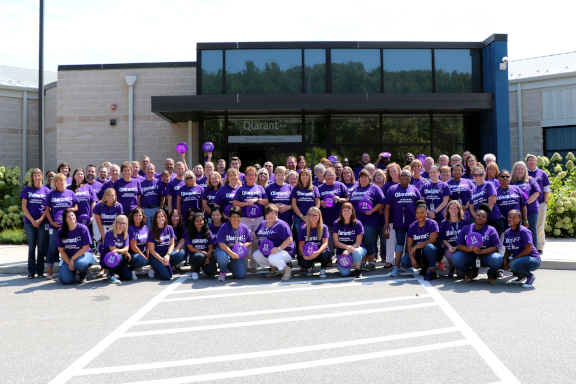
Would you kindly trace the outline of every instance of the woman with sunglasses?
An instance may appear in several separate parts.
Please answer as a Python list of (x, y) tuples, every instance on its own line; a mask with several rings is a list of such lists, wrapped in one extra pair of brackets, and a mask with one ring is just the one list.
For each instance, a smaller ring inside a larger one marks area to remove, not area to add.
[(488, 204), (492, 210), (488, 218), (487, 224), (495, 228), (499, 237), (500, 237), (504, 230), (504, 226), (500, 210), (497, 204), (497, 194), (493, 184), (485, 182), (485, 176), (484, 167), (481, 165), (476, 165), (472, 170), (472, 174), (476, 182), (476, 184), (471, 195), (470, 201), (471, 221), (473, 223), (476, 211), (482, 203)]
[[(497, 204), (503, 217), (507, 219), (508, 213), (512, 210), (520, 210), (522, 217), (521, 225), (527, 226), (528, 219), (527, 216), (527, 198), (521, 189), (515, 185), (510, 185), (511, 176), (508, 170), (504, 169), (498, 174), (499, 186), (496, 191), (497, 193)], [(509, 228), (508, 220), (504, 221), (505, 230)]]
[(68, 285), (73, 283), (78, 272), (81, 283), (85, 283), (88, 271), (95, 261), (94, 256), (90, 251), (92, 241), (87, 227), (81, 224), (77, 223), (75, 214), (72, 209), (68, 208), (63, 211), (63, 223), (58, 232), (57, 238), (55, 242), (58, 251), (62, 258), (59, 267), (59, 277), (61, 284)]
[(203, 212), (202, 203), (202, 195), (204, 190), (202, 186), (196, 185), (196, 177), (192, 171), (188, 170), (184, 174), (185, 185), (179, 188), (177, 192), (177, 208), (187, 220), (187, 214), (189, 211), (198, 212)]
[(526, 228), (520, 224), (521, 220), (521, 212), (513, 208), (508, 215), (508, 220), (510, 228), (505, 231), (504, 236), (504, 244), (506, 248), (503, 269), (509, 269), (513, 272), (518, 275), (517, 279), (511, 282), (519, 285), (525, 281), (523, 288), (532, 288), (536, 277), (532, 272), (539, 268), (541, 263), (541, 257), (534, 244), (533, 244), (531, 232)]
[(216, 258), (213, 253), (215, 241), (213, 235), (210, 231), (205, 216), (199, 212), (194, 212), (188, 223), (187, 237), (185, 241), (190, 255), (190, 261), (192, 272), (191, 278), (196, 281), (199, 277), (200, 268), (209, 276), (216, 274)]
[[(174, 252), (184, 254), (187, 263), (189, 254), (185, 242), (186, 238), (186, 231), (187, 231), (183, 214), (177, 209), (173, 209), (169, 216), (169, 224), (173, 229), (175, 237), (174, 243), (175, 245)], [(179, 270), (182, 265), (178, 264), (174, 267)], [(193, 215), (194, 211), (189, 211)]]

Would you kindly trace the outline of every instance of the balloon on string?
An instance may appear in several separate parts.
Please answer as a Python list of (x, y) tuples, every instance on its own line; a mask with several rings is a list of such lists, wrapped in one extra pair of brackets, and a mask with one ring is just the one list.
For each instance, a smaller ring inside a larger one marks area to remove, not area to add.
[(177, 144), (176, 149), (179, 153), (186, 153), (188, 148), (187, 144), (185, 142), (181, 142)]
[(209, 142), (205, 142), (202, 147), (205, 153), (206, 152), (213, 152), (215, 147), (214, 147), (213, 143)]

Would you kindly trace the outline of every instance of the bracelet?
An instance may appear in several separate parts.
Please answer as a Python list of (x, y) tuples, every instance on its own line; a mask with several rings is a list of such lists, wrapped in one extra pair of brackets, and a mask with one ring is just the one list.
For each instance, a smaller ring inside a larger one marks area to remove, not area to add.
[(524, 220), (523, 219), (523, 223), (529, 224), (529, 222)]

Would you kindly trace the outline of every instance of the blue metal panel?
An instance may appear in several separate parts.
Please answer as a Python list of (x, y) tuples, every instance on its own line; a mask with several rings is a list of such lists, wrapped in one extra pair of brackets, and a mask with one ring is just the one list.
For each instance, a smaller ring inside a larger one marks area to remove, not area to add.
[(490, 93), (494, 93), (494, 107), (492, 111), (484, 112), (481, 123), (481, 149), (482, 153), (486, 153), (490, 152), (496, 155), (498, 163), (500, 168), (506, 168), (510, 169), (511, 164), (510, 145), (510, 127), (509, 104), (508, 75), (508, 70), (499, 70), (499, 64), (502, 63), (502, 58), (507, 56), (507, 41), (493, 41), (482, 49), (483, 53), (483, 78), (484, 92)]

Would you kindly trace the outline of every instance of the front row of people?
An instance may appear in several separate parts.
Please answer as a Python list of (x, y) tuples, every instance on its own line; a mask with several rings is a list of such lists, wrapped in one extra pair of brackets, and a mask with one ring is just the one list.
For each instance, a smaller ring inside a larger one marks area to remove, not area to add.
[[(129, 218), (120, 214), (106, 233), (100, 251), (100, 265), (108, 271), (108, 281), (116, 285), (122, 280), (137, 280), (136, 271), (150, 263), (150, 276), (166, 280), (172, 278), (173, 270), (186, 260), (191, 265), (192, 279), (198, 279), (201, 270), (208, 276), (217, 274), (217, 264), (220, 270), (218, 281), (224, 281), (228, 272), (240, 280), (246, 276), (245, 258), (251, 257), (253, 262), (271, 271), (265, 276), (282, 275), (281, 280), (290, 280), (292, 260), (297, 258), (298, 263), (309, 276), (313, 275), (315, 262), (320, 264), (320, 278), (326, 277), (326, 269), (333, 260), (328, 239), (332, 236), (340, 276), (350, 276), (354, 267), (354, 278), (362, 277), (361, 264), (368, 252), (363, 242), (364, 226), (357, 218), (352, 204), (347, 202), (342, 205), (338, 219), (332, 223), (332, 234), (323, 222), (320, 209), (314, 206), (309, 209), (298, 234), (298, 247), (294, 243), (292, 230), (286, 222), (278, 218), (278, 207), (274, 204), (267, 205), (264, 210), (265, 218), (253, 232), (241, 222), (242, 209), (235, 206), (229, 209), (229, 221), (223, 224), (221, 208), (216, 207), (212, 213), (213, 223), (209, 225), (203, 213), (191, 213), (187, 228), (178, 227), (174, 229), (163, 209), (155, 212), (150, 231), (146, 226), (146, 218), (141, 207), (132, 211)], [(535, 276), (532, 272), (540, 267), (540, 256), (533, 244), (530, 230), (521, 225), (522, 213), (514, 208), (508, 214), (509, 229), (503, 233), (504, 257), (499, 253), (500, 239), (496, 230), (486, 223), (492, 208), (487, 204), (479, 204), (473, 224), (463, 225), (463, 209), (458, 201), (452, 200), (446, 207), (446, 219), (439, 225), (435, 220), (427, 218), (427, 204), (418, 200), (415, 216), (416, 220), (408, 227), (406, 237), (406, 252), (390, 275), (397, 276), (402, 268), (412, 274), (418, 267), (425, 280), (437, 279), (436, 265), (445, 255), (450, 265), (449, 276), (456, 272), (468, 282), (478, 276), (479, 267), (487, 267), (488, 282), (494, 285), (500, 268), (511, 270), (517, 277), (514, 283), (524, 283), (524, 287), (533, 287)], [(60, 279), (62, 284), (72, 284), (77, 273), (82, 282), (86, 280), (88, 270), (96, 261), (90, 249), (92, 241), (87, 227), (77, 222), (75, 212), (69, 208), (63, 211), (63, 224), (56, 241), (61, 258)]]

